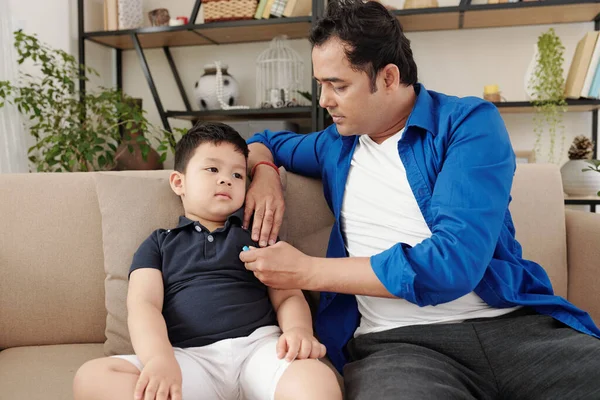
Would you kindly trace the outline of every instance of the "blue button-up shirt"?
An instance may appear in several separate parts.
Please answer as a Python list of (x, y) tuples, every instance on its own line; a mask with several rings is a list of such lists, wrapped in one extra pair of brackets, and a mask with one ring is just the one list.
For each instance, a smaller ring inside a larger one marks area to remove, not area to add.
[[(406, 129), (398, 144), (398, 154), (405, 168), (409, 183), (432, 236), (413, 247), (401, 242), (369, 259), (376, 275), (391, 294), (421, 306), (434, 305), (454, 300), (473, 291), (492, 307), (530, 306), (539, 313), (549, 315), (581, 332), (600, 337), (600, 332), (588, 314), (554, 293), (548, 276), (540, 265), (522, 258), (522, 248), (515, 238), (515, 232), (509, 208), (511, 186), (516, 166), (514, 153), (502, 118), (494, 105), (478, 98), (457, 98), (426, 90), (422, 85), (415, 85), (417, 100), (406, 124)], [(323, 131), (305, 135), (288, 132), (261, 132), (249, 139), (248, 143), (261, 142), (270, 149), (277, 164), (292, 172), (322, 179), (325, 198), (335, 217), (326, 257), (348, 257), (339, 219), (351, 159), (359, 136), (340, 136), (334, 124)], [(326, 345), (330, 359), (340, 372), (346, 361), (345, 346), (359, 324), (360, 317), (354, 295), (322, 293), (315, 326), (318, 337)]]

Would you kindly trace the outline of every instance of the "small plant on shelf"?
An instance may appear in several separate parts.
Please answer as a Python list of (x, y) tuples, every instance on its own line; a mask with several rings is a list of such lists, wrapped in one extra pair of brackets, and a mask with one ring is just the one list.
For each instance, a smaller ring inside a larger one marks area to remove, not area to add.
[(78, 87), (79, 79), (88, 80), (82, 72), (98, 76), (94, 69), (79, 64), (73, 56), (61, 50), (51, 48), (36, 37), (17, 30), (14, 35), (19, 64), (30, 63), (38, 70), (32, 74), (26, 73), (22, 67), (16, 82), (0, 81), (0, 109), (7, 103), (15, 106), (26, 119), (26, 128), (36, 141), (28, 150), (29, 158), (38, 172), (55, 172), (109, 170), (115, 168), (118, 145), (125, 142), (129, 152), (134, 152), (133, 140), (145, 161), (151, 149), (148, 136), (156, 138), (161, 163), (166, 159), (168, 149), (174, 149), (175, 140), (171, 132), (155, 128), (146, 118), (143, 110), (132, 100), (117, 89), (103, 88), (81, 92)]
[[(544, 132), (548, 131), (549, 146), (547, 158), (550, 163), (559, 162), (564, 148), (565, 136), (563, 121), (563, 114), (566, 110), (566, 103), (564, 91), (565, 80), (563, 76), (564, 46), (552, 27), (546, 32), (540, 35), (537, 42), (537, 57), (534, 71), (529, 80), (529, 88), (532, 94), (532, 100), (535, 111), (534, 120), (536, 139), (534, 150), (539, 159), (541, 159), (542, 139)], [(557, 155), (556, 148), (557, 135), (560, 139), (560, 149)]]
[(595, 171), (600, 173), (600, 160), (592, 160), (594, 144), (591, 139), (582, 135), (575, 137), (568, 151), (569, 161), (562, 166), (561, 173), (563, 184), (563, 189), (567, 194), (575, 196), (588, 196), (596, 194), (600, 195), (598, 191), (600, 188), (600, 175), (593, 174), (587, 174), (584, 172)]

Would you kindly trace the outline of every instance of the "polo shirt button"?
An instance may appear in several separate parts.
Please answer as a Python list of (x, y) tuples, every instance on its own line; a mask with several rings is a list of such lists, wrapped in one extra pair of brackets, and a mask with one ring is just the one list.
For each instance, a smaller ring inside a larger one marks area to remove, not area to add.
[(195, 230), (199, 232), (203, 231), (201, 230), (203, 229), (199, 226), (195, 226)]
[(209, 242), (213, 242), (214, 241), (214, 237), (211, 235), (209, 235), (208, 234), (207, 239)]

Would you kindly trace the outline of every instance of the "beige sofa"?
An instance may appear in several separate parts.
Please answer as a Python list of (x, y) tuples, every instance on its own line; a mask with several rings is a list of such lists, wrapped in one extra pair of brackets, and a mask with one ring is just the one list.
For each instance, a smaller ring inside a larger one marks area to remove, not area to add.
[[(166, 184), (167, 171), (148, 172), (0, 175), (0, 215), (2, 223), (0, 236), (0, 399), (70, 399), (72, 379), (79, 366), (87, 360), (102, 356), (107, 348), (105, 335), (113, 337), (115, 332), (107, 329), (107, 309), (122, 301), (126, 275), (117, 278), (107, 261), (118, 256), (124, 259), (119, 268), (126, 269), (129, 259), (114, 249), (132, 235), (128, 231), (153, 219), (161, 204), (147, 193), (131, 196), (146, 187), (145, 181)], [(589, 311), (596, 321), (600, 321), (600, 272), (600, 216), (582, 211), (564, 211), (560, 174), (556, 167), (539, 165), (520, 165), (514, 181), (512, 210), (519, 239), (527, 257), (541, 263), (549, 272), (556, 292)], [(287, 209), (283, 237), (301, 249), (315, 255), (323, 255), (332, 219), (322, 197), (320, 182), (287, 173), (285, 177)], [(111, 175), (120, 179), (126, 176), (134, 180), (105, 181), (101, 189), (97, 182)], [(120, 294), (116, 298), (109, 283), (120, 282)], [(149, 225), (142, 228), (142, 235), (148, 235)], [(105, 299), (105, 292), (111, 292), (112, 300)], [(112, 212), (106, 198), (113, 199)], [(107, 249), (107, 243), (112, 240), (113, 249)], [(129, 248), (140, 239), (135, 237)], [(114, 324), (109, 314), (108, 325)], [(112, 352), (120, 346), (112, 344)]]

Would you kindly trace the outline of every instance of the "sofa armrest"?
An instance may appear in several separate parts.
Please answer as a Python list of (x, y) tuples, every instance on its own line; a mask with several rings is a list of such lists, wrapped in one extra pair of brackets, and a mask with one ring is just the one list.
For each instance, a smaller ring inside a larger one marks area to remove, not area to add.
[(568, 259), (568, 300), (589, 313), (596, 323), (600, 325), (600, 280), (600, 214), (580, 211), (566, 210), (567, 251)]

